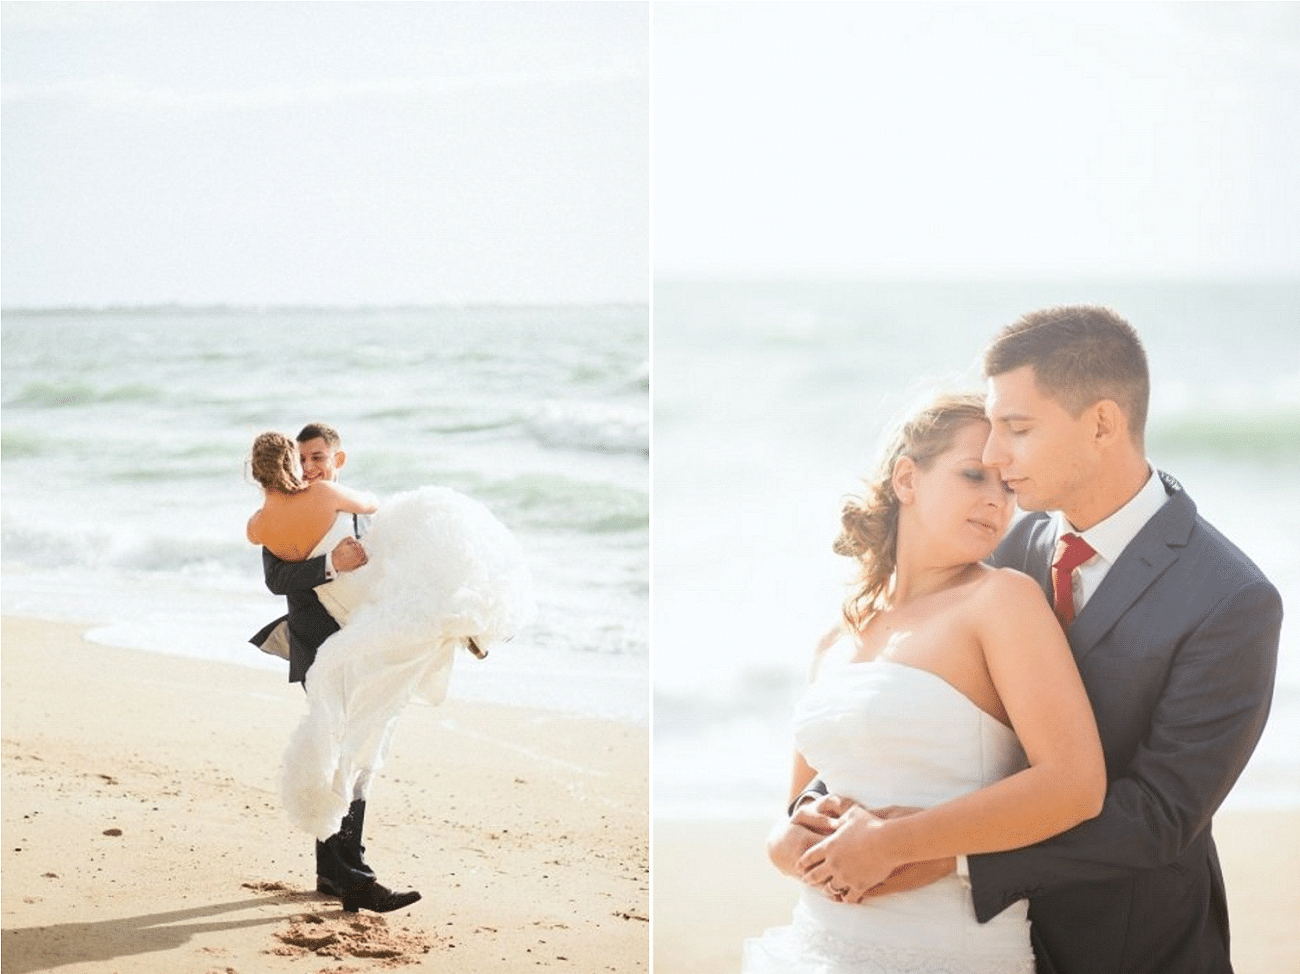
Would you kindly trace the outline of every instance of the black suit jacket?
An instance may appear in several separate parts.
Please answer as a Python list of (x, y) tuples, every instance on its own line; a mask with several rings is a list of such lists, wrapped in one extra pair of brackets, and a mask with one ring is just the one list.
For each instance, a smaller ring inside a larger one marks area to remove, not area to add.
[[(976, 916), (984, 922), (1018, 899), (1028, 897), (1040, 972), (1055, 974), (1227, 974), (1231, 971), (1226, 900), (1210, 819), (1242, 771), (1264, 728), (1271, 701), (1282, 613), (1280, 594), (1249, 559), (1205, 521), (1177, 482), (1161, 473), (1169, 499), (1127, 547), (1073, 623), (1068, 637), (1098, 721), (1110, 785), (1101, 815), (1051, 839), (1021, 850), (969, 857)], [(1019, 569), (1040, 580), (1050, 597), (1049, 567), (1056, 539), (1051, 518), (1039, 513), (1018, 521), (993, 558), (997, 564)]]
[(249, 640), (259, 647), (282, 622), (288, 624), (290, 650), (289, 682), (303, 682), (321, 644), (340, 627), (322, 604), (314, 591), (315, 587), (327, 581), (327, 555), (321, 555), (302, 562), (288, 562), (282, 560), (263, 547), (264, 574), (267, 586), (273, 594), (287, 596), (288, 614), (274, 621)]

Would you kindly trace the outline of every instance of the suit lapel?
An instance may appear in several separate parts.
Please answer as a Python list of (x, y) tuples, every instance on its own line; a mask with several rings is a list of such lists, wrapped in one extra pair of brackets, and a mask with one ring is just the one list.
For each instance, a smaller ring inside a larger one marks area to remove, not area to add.
[(1125, 549), (1079, 613), (1069, 632), (1069, 641), (1076, 657), (1080, 659), (1086, 656), (1159, 577), (1179, 558), (1181, 548), (1187, 544), (1194, 525), (1196, 508), (1176, 481), (1162, 473), (1170, 499), (1144, 526)]
[(1051, 565), (1056, 545), (1055, 520), (1048, 518), (1036, 525), (1030, 540), (1023, 570), (1037, 580), (1042, 588), (1050, 606), (1053, 601), (1053, 591), (1051, 577)]

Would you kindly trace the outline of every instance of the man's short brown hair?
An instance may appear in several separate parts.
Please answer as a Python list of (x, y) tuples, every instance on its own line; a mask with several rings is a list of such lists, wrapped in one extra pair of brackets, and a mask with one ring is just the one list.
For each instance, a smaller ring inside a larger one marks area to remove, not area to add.
[(317, 422), (308, 424), (297, 434), (296, 441), (301, 444), (317, 438), (323, 438), (332, 452), (338, 450), (341, 444), (341, 439), (337, 430), (327, 424)]
[(1125, 414), (1133, 441), (1142, 444), (1149, 403), (1150, 381), (1145, 351), (1133, 327), (1110, 308), (1083, 305), (1057, 307), (1028, 313), (998, 333), (984, 353), (983, 369), (986, 379), (1030, 365), (1039, 388), (1077, 418), (1083, 410), (1103, 399), (1113, 400)]

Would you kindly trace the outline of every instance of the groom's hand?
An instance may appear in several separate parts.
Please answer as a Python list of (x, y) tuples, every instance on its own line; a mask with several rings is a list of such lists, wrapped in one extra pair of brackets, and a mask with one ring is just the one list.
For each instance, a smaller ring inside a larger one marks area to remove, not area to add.
[(363, 545), (353, 537), (345, 537), (336, 545), (331, 554), (331, 562), (336, 572), (348, 572), (367, 564), (368, 556)]
[(790, 820), (783, 820), (777, 822), (769, 834), (767, 841), (767, 850), (770, 861), (782, 873), (792, 876), (796, 875), (795, 864), (804, 853), (821, 839), (822, 835)]
[(800, 805), (789, 819), (778, 821), (769, 834), (767, 844), (769, 859), (783, 874), (797, 876), (795, 864), (805, 852), (823, 838), (834, 831), (839, 816), (855, 803), (850, 800), (828, 794)]

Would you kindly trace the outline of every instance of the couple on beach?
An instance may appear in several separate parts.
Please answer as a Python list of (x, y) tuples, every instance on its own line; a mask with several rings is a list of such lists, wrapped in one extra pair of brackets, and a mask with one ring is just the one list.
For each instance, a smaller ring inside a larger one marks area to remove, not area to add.
[[(1231, 974), (1227, 904), (1210, 823), (1262, 734), (1271, 699), (1282, 613), (1279, 593), (1248, 558), (1206, 522), (1178, 483), (1148, 462), (1143, 440), (1150, 387), (1145, 352), (1132, 326), (1108, 309), (1080, 305), (1030, 313), (995, 336), (982, 357), (988, 395), (942, 395), (902, 425), (863, 492), (846, 500), (835, 551), (860, 563), (840, 624), (820, 642), (794, 721), (796, 755), (789, 810), (769, 836), (768, 853), (777, 868), (805, 883), (792, 923), (745, 943), (743, 971), (753, 974)], [(1007, 531), (1017, 504), (1026, 514)]]
[(511, 637), (533, 614), (528, 573), (514, 538), (482, 505), (449, 489), (428, 487), (394, 496), (381, 509), (373, 495), (342, 486), (336, 478), (346, 459), (337, 430), (320, 422), (305, 426), (294, 441), (275, 431), (258, 435), (251, 450), (251, 474), (264, 491), (264, 505), (248, 520), (247, 539), (262, 546), (267, 588), (287, 598), (288, 614), (257, 632), (251, 642), (289, 660), (289, 681), (303, 683), (309, 710), (291, 738), (284, 760), (282, 796), (293, 823), (316, 835), (317, 891), (341, 898), (345, 911), (391, 912), (420, 900), (418, 891), (395, 892), (380, 884), (364, 857), (362, 835), (370, 784), (385, 758), (399, 712), (413, 697), (437, 704), (445, 698), (454, 650), (463, 645), (481, 659), (490, 643)]

